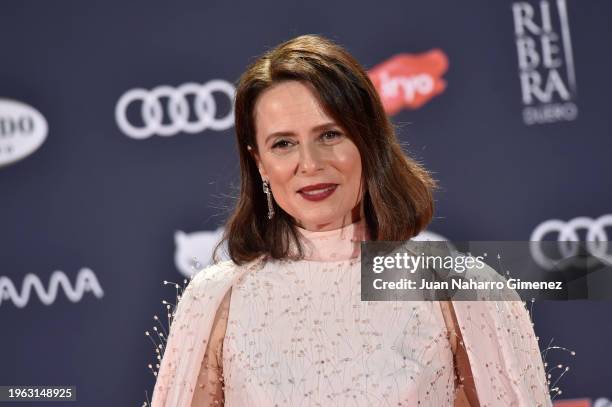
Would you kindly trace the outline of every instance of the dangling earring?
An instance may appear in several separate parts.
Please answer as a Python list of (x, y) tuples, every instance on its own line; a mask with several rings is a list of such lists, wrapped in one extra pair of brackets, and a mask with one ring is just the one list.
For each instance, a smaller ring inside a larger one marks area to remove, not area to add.
[(272, 200), (272, 195), (270, 190), (269, 181), (265, 180), (263, 180), (263, 190), (266, 195), (267, 199), (268, 211), (268, 219), (272, 219), (275, 213), (274, 210)]

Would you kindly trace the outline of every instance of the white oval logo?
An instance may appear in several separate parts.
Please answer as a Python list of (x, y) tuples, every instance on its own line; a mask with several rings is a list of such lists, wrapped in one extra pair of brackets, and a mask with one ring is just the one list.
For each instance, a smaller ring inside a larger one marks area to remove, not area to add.
[(24, 103), (14, 100), (0, 98), (0, 167), (14, 163), (26, 157), (36, 151), (45, 140), (47, 135), (48, 127), (47, 123), (42, 114), (32, 107)]

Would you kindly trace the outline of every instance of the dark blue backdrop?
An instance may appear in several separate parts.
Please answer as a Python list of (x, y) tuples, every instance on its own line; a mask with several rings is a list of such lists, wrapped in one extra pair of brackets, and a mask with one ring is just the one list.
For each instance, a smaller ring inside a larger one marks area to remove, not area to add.
[[(143, 333), (153, 327), (153, 314), (163, 315), (162, 298), (174, 300), (174, 289), (162, 285), (163, 280), (182, 281), (194, 254), (205, 262), (206, 252), (232, 205), (239, 181), (233, 127), (186, 132), (179, 126), (171, 134), (135, 139), (117, 125), (116, 112), (119, 99), (131, 89), (170, 86), (172, 96), (183, 83), (234, 83), (251, 59), (268, 48), (302, 33), (320, 33), (341, 43), (369, 70), (400, 54), (417, 55), (417, 63), (401, 63), (394, 75), (430, 75), (422, 53), (438, 48), (448, 61), (448, 71), (440, 73), (446, 87), (420, 104), (410, 100), (392, 117), (407, 150), (434, 172), (442, 187), (436, 196), (437, 212), (429, 230), (452, 240), (529, 240), (534, 229), (551, 218), (567, 222), (583, 216), (595, 220), (612, 213), (610, 183), (612, 143), (610, 94), (612, 65), (610, 50), (612, 3), (602, 0), (583, 2), (573, 0), (549, 2), (553, 30), (537, 30), (525, 23), (526, 9), (532, 6), (534, 24), (544, 26), (539, 2), (381, 1), (362, 5), (322, 1), (231, 4), (227, 2), (138, 2), (6, 1), (0, 7), (0, 122), (0, 190), (1, 196), (0, 251), (0, 385), (77, 385), (78, 406), (141, 405), (154, 380), (146, 366), (153, 360), (152, 346)], [(578, 352), (573, 359), (558, 351), (549, 352), (548, 361), (568, 363), (572, 368), (557, 384), (564, 390), (560, 398), (612, 398), (611, 302), (536, 302), (534, 310), (535, 325), (542, 347), (552, 342)], [(525, 104), (521, 76), (535, 72), (545, 81), (555, 69), (567, 89)], [(544, 62), (542, 43), (553, 39), (557, 61), (532, 67), (520, 67), (520, 50), (528, 50), (532, 39), (540, 59)], [(524, 116), (524, 109), (548, 109), (567, 104), (579, 113), (532, 125)], [(229, 96), (220, 91), (212, 92), (217, 120), (232, 112)], [(145, 124), (137, 100), (124, 112), (134, 127)], [(171, 125), (168, 99), (161, 97), (162, 125)], [(26, 298), (22, 285), (31, 272), (30, 283), (41, 287)], [(190, 120), (197, 122), (194, 95), (186, 97)], [(59, 281), (67, 283), (45, 301), (48, 289)], [(35, 139), (43, 142), (36, 150), (28, 145)], [(533, 29), (517, 34), (517, 24)], [(21, 129), (10, 123), (26, 120)], [(20, 111), (17, 102), (32, 108)], [(79, 280), (82, 286), (69, 294)], [(20, 158), (21, 150), (32, 153)]]

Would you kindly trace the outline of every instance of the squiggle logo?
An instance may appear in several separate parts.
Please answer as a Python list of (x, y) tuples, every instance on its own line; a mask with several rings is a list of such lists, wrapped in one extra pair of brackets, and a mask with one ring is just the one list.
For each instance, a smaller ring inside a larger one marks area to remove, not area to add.
[(16, 307), (23, 308), (28, 304), (32, 290), (34, 290), (42, 303), (45, 305), (49, 305), (53, 304), (57, 296), (58, 288), (61, 286), (67, 298), (72, 302), (79, 302), (83, 296), (85, 292), (91, 292), (98, 298), (103, 297), (104, 293), (93, 271), (87, 268), (82, 268), (77, 275), (76, 282), (73, 288), (67, 276), (61, 271), (54, 271), (50, 278), (47, 291), (36, 274), (27, 274), (24, 279), (22, 285), (21, 294), (17, 291), (12, 281), (7, 276), (0, 276), (0, 307), (5, 300), (11, 300)]

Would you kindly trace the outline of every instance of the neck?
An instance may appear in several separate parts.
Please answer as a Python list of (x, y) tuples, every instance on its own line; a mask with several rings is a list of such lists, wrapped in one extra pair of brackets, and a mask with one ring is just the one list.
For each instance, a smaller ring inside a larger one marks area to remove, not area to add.
[(305, 260), (324, 261), (340, 261), (360, 257), (361, 241), (369, 239), (365, 225), (365, 221), (363, 219), (336, 229), (320, 231), (307, 230), (300, 227), (295, 227), (299, 233)]

